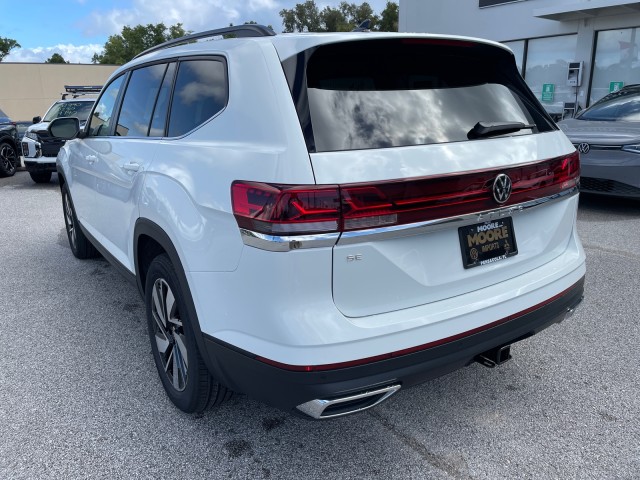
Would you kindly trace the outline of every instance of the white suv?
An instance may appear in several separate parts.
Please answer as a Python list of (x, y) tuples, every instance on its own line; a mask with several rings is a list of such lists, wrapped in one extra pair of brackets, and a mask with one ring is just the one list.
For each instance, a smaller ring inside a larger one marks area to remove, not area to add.
[[(573, 146), (543, 110), (518, 73), (512, 52), (493, 42), (459, 37), (378, 33), (299, 34), (277, 35), (265, 27), (247, 25), (197, 34), (150, 49), (116, 71), (105, 86), (84, 129), (73, 119), (57, 119), (48, 128), (55, 136), (69, 139), (57, 158), (66, 226), (72, 251), (79, 258), (91, 257), (97, 249), (137, 286), (145, 300), (152, 351), (165, 391), (178, 408), (191, 413), (221, 402), (233, 391), (243, 392), (276, 407), (317, 418), (331, 418), (369, 408), (405, 388), (478, 361), (491, 367), (510, 359), (509, 346), (567, 317), (582, 298), (586, 259), (576, 232), (580, 160)], [(237, 37), (200, 42), (192, 40), (226, 34)]]
[[(100, 93), (101, 87), (97, 86), (65, 86), (66, 93), (62, 95), (62, 99), (53, 103), (42, 118), (38, 116), (33, 118), (33, 124), (28, 126), (21, 143), (25, 166), (33, 181), (37, 183), (46, 183), (50, 181), (52, 173), (56, 171), (56, 157), (65, 140), (52, 137), (47, 130), (48, 124), (54, 119), (62, 117), (77, 117), (83, 126), (86, 121), (95, 101), (95, 97), (89, 98), (80, 96)], [(73, 98), (66, 98), (69, 94)]]

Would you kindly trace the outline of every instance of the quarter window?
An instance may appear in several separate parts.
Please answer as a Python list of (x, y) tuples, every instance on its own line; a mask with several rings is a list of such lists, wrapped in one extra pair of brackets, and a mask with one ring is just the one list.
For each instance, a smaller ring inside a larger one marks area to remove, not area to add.
[(135, 70), (131, 74), (130, 79), (124, 97), (116, 129), (116, 135), (121, 136), (147, 136), (156, 99), (167, 68), (167, 64), (157, 64)]
[(225, 107), (228, 93), (225, 68), (223, 62), (216, 60), (190, 60), (180, 62), (171, 107), (168, 136), (177, 136), (184, 135), (209, 119)]
[(90, 136), (105, 136), (110, 135), (114, 110), (122, 84), (125, 75), (123, 75), (113, 81), (105, 90), (96, 103), (95, 109), (91, 117), (88, 131)]

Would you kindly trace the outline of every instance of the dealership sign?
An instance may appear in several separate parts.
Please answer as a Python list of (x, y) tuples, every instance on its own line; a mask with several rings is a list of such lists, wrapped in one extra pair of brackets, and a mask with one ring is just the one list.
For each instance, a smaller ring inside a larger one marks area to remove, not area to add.
[(624, 86), (624, 82), (610, 82), (609, 91), (611, 93), (619, 91)]

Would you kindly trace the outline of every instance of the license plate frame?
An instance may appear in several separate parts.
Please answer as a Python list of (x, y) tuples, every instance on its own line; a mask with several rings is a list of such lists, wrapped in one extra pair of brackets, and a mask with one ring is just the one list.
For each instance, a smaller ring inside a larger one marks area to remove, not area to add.
[(513, 222), (511, 217), (500, 218), (465, 226), (458, 229), (463, 265), (465, 269), (491, 264), (516, 255), (518, 251)]

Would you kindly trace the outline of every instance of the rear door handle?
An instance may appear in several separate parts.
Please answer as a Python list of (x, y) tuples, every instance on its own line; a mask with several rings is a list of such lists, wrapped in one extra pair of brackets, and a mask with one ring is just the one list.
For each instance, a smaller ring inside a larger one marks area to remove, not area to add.
[(129, 162), (131, 163), (126, 163), (122, 165), (122, 168), (127, 171), (132, 172), (136, 172), (140, 170), (140, 164), (139, 164), (135, 162)]
[(88, 155), (85, 157), (86, 161), (90, 164), (94, 164), (98, 159), (97, 156), (93, 155)]

